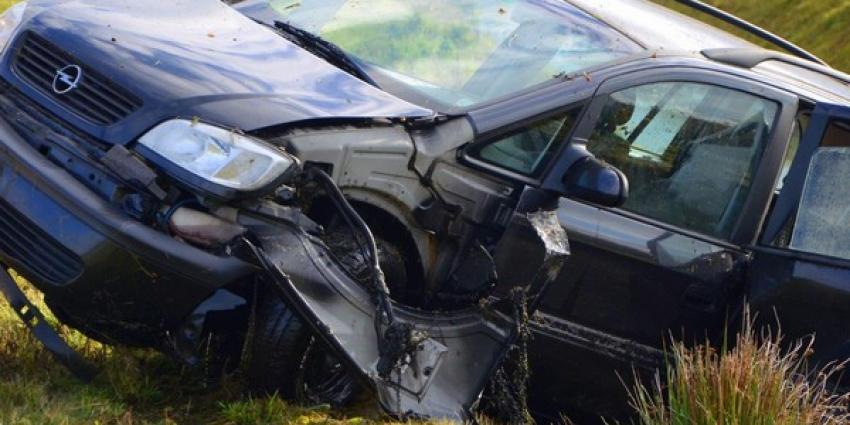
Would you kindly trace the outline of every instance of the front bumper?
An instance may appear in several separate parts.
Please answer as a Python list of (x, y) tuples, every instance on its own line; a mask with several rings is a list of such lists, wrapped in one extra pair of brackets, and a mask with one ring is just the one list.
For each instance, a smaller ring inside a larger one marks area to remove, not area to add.
[(157, 345), (164, 333), (181, 323), (193, 309), (217, 289), (244, 280), (256, 271), (249, 265), (232, 257), (219, 257), (180, 242), (133, 219), (99, 196), (64, 169), (50, 161), (27, 141), (33, 134), (19, 134), (8, 120), (16, 117), (0, 117), (0, 261), (16, 270), (44, 292), (49, 304), (64, 321), (104, 340), (141, 345)]

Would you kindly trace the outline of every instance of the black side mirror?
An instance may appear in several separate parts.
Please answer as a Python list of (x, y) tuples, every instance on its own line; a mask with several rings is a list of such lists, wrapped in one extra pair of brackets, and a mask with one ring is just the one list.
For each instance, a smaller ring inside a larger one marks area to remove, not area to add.
[(563, 182), (567, 191), (566, 195), (600, 205), (611, 207), (621, 206), (627, 198), (629, 190), (628, 179), (620, 170), (613, 166), (593, 157), (585, 157), (571, 166), (563, 178)]

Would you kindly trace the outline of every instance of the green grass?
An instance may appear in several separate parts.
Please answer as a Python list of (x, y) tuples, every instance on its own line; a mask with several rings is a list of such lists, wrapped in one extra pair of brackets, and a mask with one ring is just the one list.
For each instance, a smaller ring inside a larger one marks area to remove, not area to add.
[[(733, 13), (789, 40), (819, 56), (833, 66), (846, 72), (850, 71), (850, 39), (847, 31), (850, 26), (850, 0), (706, 0), (711, 4)], [(658, 3), (704, 20), (724, 29), (729, 30), (761, 45), (770, 46), (759, 40), (715, 19), (696, 13), (672, 0), (653, 0)]]
[[(226, 378), (224, 384), (216, 390), (204, 390), (198, 375), (182, 368), (179, 364), (151, 351), (108, 347), (92, 341), (65, 327), (60, 327), (62, 335), (77, 349), (100, 368), (101, 373), (92, 384), (84, 384), (74, 379), (45, 352), (5, 303), (0, 299), (0, 424), (204, 424), (392, 424), (368, 401), (343, 413), (335, 413), (325, 406), (311, 407), (292, 406), (276, 397), (253, 399), (245, 395), (238, 375)], [(30, 297), (44, 308), (38, 292), (19, 280)]]

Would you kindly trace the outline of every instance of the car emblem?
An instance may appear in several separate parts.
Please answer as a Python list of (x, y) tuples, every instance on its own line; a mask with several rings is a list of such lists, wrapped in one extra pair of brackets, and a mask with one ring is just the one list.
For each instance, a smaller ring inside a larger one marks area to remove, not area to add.
[(55, 93), (60, 95), (65, 94), (77, 88), (79, 85), (83, 77), (83, 71), (81, 67), (77, 65), (68, 65), (58, 70), (57, 69), (52, 88)]

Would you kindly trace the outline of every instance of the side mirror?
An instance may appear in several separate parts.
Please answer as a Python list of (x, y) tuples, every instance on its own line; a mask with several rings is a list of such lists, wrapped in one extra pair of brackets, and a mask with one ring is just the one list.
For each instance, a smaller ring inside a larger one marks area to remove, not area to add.
[(620, 170), (613, 166), (593, 157), (587, 157), (578, 161), (570, 167), (562, 180), (567, 191), (566, 195), (572, 196), (579, 199), (603, 206), (614, 207), (621, 206), (627, 198), (629, 190), (628, 179)]

